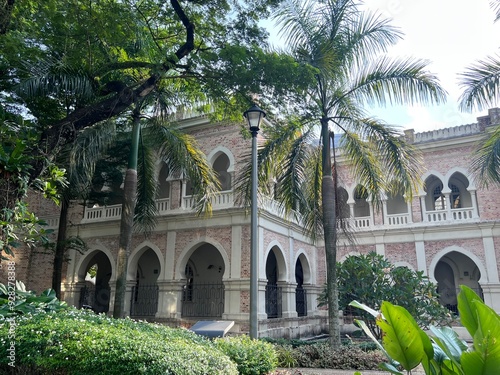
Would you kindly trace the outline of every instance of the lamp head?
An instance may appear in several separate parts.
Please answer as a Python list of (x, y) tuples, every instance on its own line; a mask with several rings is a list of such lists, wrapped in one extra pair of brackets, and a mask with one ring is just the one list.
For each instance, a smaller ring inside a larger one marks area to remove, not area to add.
[(243, 115), (247, 120), (249, 125), (250, 131), (259, 131), (260, 127), (261, 120), (266, 116), (266, 113), (256, 105), (253, 105), (253, 106), (246, 111), (245, 111)]

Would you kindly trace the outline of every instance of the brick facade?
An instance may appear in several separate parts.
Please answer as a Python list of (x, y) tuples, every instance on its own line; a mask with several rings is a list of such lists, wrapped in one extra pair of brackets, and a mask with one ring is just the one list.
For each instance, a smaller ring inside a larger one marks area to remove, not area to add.
[[(422, 179), (428, 182), (417, 191), (409, 205), (401, 201), (384, 201), (379, 211), (368, 201), (369, 213), (366, 217), (356, 217), (357, 204), (364, 203), (354, 200), (356, 182), (349, 172), (349, 166), (344, 164), (339, 173), (342, 187), (348, 195), (347, 207), (354, 230), (355, 244), (350, 243), (340, 236), (337, 259), (342, 260), (349, 255), (374, 251), (387, 257), (392, 263), (423, 271), (432, 281), (449, 284), (455, 289), (462, 283), (482, 290), (485, 299), (495, 310), (500, 311), (499, 259), (500, 255), (500, 188), (496, 186), (483, 187), (476, 184), (469, 170), (470, 156), (483, 135), (500, 116), (497, 108), (475, 124), (417, 134), (407, 129), (406, 135), (422, 153), (424, 164)], [(160, 213), (157, 226), (149, 237), (134, 233), (131, 249), (127, 291), (127, 311), (132, 311), (146, 301), (141, 294), (146, 282), (153, 280), (154, 309), (142, 317), (180, 326), (188, 326), (196, 320), (208, 318), (235, 320), (235, 332), (248, 332), (250, 256), (250, 218), (247, 210), (235, 204), (232, 190), (220, 192), (224, 198), (214, 204), (213, 217), (207, 218), (194, 216), (186, 196), (186, 182), (179, 176), (169, 176), (168, 208)], [(271, 205), (263, 204), (259, 208), (258, 238), (259, 266), (259, 335), (264, 336), (300, 337), (314, 335), (326, 330), (326, 315), (324, 309), (317, 309), (316, 300), (326, 280), (325, 248), (304, 236), (298, 223), (283, 220)], [(83, 237), (89, 249), (83, 254), (71, 252), (64, 270), (64, 297), (68, 302), (80, 306), (87, 291), (91, 289), (90, 301), (100, 293), (107, 312), (112, 313), (115, 281), (114, 271), (118, 247), (119, 217), (113, 210), (109, 217), (94, 219), (86, 214), (92, 210), (105, 210), (109, 208), (89, 208), (75, 202), (70, 212), (68, 234)], [(221, 154), (229, 160), (226, 171), (234, 181), (251, 149), (250, 140), (242, 136), (238, 123), (211, 124), (205, 117), (184, 120), (183, 127), (198, 140), (200, 146), (212, 165)], [(30, 289), (41, 291), (51, 285), (52, 254), (42, 254), (40, 248), (31, 252), (19, 251), (16, 257), (17, 277), (25, 281)], [(56, 207), (36, 198), (33, 204), (40, 216), (54, 218), (58, 212)], [(85, 277), (92, 264), (97, 264), (97, 277), (93, 280)], [(299, 305), (299, 289), (306, 291), (304, 305)], [(270, 278), (280, 296), (270, 294)], [(200, 280), (211, 288), (199, 293)], [(202, 314), (196, 310), (198, 305), (208, 307)], [(274, 313), (278, 314), (274, 319), (267, 316)]]

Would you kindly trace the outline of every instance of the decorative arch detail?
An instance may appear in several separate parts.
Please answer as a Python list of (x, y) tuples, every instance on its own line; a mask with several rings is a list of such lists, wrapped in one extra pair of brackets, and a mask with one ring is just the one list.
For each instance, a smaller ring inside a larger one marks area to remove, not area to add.
[[(300, 249), (297, 253), (294, 259), (294, 265), (298, 262), (296, 261), (301, 261), (302, 265), (303, 275), (304, 279), (304, 283), (309, 283), (307, 284), (313, 283), (312, 276), (311, 267), (311, 263), (307, 254), (303, 249)], [(302, 262), (301, 259), (304, 259), (305, 262)]]
[(176, 265), (174, 275), (177, 280), (184, 278), (184, 271), (187, 264), (191, 256), (198, 248), (204, 244), (208, 244), (214, 246), (218, 251), (223, 259), (225, 265), (225, 268), (223, 276), (223, 280), (229, 278), (230, 268), (230, 264), (229, 257), (223, 246), (216, 240), (212, 238), (204, 236), (201, 236), (187, 245), (182, 251), (178, 257), (178, 261)]
[(101, 245), (88, 250), (81, 259), (77, 262), (76, 269), (76, 280), (73, 282), (77, 282), (85, 279), (85, 275), (84, 273), (89, 263), (93, 256), (99, 252), (103, 252), (107, 257), (111, 265), (111, 272), (112, 272), (110, 281), (115, 281), (116, 279), (115, 260), (111, 252), (107, 248)]
[(278, 281), (288, 281), (288, 266), (283, 252), (283, 248), (278, 240), (272, 240), (267, 246), (263, 261), (264, 261), (264, 265), (261, 269), (265, 270), (265, 264), (268, 258), (270, 252), (273, 251), (276, 258), (277, 263), (278, 267)]
[(135, 248), (131, 253), (128, 260), (127, 275), (127, 280), (131, 281), (135, 279), (139, 260), (142, 255), (150, 248), (156, 255), (158, 259), (160, 266), (160, 272), (158, 276), (158, 280), (164, 279), (165, 269), (163, 261), (164, 256), (158, 246), (150, 241), (144, 241)]
[(484, 283), (488, 283), (489, 276), (485, 267), (480, 258), (479, 258), (473, 253), (458, 246), (450, 246), (445, 248), (436, 254), (429, 265), (428, 270), (429, 280), (434, 283), (438, 282), (437, 281), (434, 276), (435, 270), (438, 263), (443, 257), (449, 253), (453, 252), (457, 252), (462, 254), (466, 256), (472, 260), (478, 268), (482, 277), (477, 281), (481, 284)]
[(218, 146), (212, 150), (207, 157), (207, 158), (212, 165), (220, 154), (225, 154), (228, 158), (230, 163), (229, 164), (229, 168), (228, 166), (227, 172), (234, 172), (235, 164), (235, 159), (233, 153), (227, 148), (223, 146)]

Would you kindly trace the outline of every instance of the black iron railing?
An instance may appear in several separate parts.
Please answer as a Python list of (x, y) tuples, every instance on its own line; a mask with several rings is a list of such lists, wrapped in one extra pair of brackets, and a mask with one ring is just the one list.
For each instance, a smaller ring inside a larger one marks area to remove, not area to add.
[(83, 308), (93, 309), (92, 310), (98, 313), (105, 313), (109, 311), (109, 306), (110, 290), (109, 286), (97, 286), (93, 284), (88, 283), (80, 290), (79, 307)]
[(143, 285), (137, 285), (132, 288), (131, 304), (131, 308), (130, 315), (133, 317), (142, 317), (155, 316), (158, 306), (158, 298), (159, 292), (158, 285), (154, 284), (147, 284)]
[(266, 306), (266, 312), (268, 319), (275, 318), (282, 318), (282, 288), (274, 284), (267, 284), (265, 292)]
[(295, 292), (296, 300), (296, 311), (299, 317), (307, 316), (307, 291), (301, 286), (300, 286), (296, 288), (296, 294)]
[(224, 304), (225, 292), (223, 283), (207, 283), (203, 284), (194, 284), (186, 285), (183, 292), (181, 317), (200, 317), (221, 318), (224, 311)]

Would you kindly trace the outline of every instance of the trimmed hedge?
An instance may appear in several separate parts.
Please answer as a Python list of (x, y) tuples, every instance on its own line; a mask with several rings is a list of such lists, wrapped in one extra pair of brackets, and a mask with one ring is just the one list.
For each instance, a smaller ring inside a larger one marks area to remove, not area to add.
[[(16, 316), (15, 336), (16, 344), (15, 349), (16, 371), (22, 371), (34, 375), (58, 374), (63, 375), (79, 375), (98, 374), (102, 375), (153, 374), (200, 375), (218, 374), (237, 375), (238, 371), (235, 363), (230, 358), (220, 351), (214, 343), (185, 329), (175, 329), (156, 324), (135, 321), (128, 319), (114, 319), (82, 310), (69, 310), (20, 316)], [(0, 351), (7, 354), (10, 347), (9, 331), (13, 326), (6, 320), (0, 320)], [(11, 370), (8, 355), (0, 356), (0, 373), (7, 373)]]
[(239, 375), (259, 375), (266, 374), (276, 369), (277, 363), (277, 356), (272, 344), (264, 341), (252, 339), (248, 336), (243, 336), (229, 337), (216, 339), (215, 343), (218, 348), (232, 359), (237, 364)]

